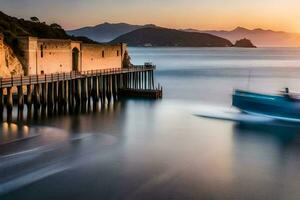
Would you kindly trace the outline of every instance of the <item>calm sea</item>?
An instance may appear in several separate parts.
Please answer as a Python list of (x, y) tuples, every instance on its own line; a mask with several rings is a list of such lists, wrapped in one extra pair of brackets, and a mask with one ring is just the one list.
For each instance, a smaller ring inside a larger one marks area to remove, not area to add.
[(164, 99), (159, 101), (131, 100), (120, 102), (111, 107), (100, 112), (75, 116), (64, 116), (27, 124), (12, 124), (2, 123), (0, 127), (1, 133), (0, 138), (8, 140), (20, 137), (27, 137), (31, 139), (0, 146), (0, 199), (41, 199), (45, 200), (70, 199), (117, 199), (144, 199), (155, 200), (176, 199), (180, 200), (191, 199), (231, 199), (255, 200), (300, 199), (300, 125), (288, 122), (281, 122), (266, 118), (260, 118), (241, 114), (231, 106), (231, 94), (234, 88), (247, 89), (262, 92), (275, 93), (285, 87), (289, 87), (295, 91), (300, 91), (300, 49), (292, 48), (261, 48), (257, 49), (221, 48), (130, 48), (132, 63), (139, 64), (150, 61), (157, 65), (156, 82), (162, 84), (164, 89)]

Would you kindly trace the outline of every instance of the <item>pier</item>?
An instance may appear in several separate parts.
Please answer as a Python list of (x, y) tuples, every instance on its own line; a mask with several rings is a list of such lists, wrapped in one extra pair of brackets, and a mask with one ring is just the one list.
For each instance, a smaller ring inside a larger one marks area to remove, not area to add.
[(144, 65), (146, 66), (135, 66), (128, 68), (116, 68), (104, 70), (96, 70), (80, 72), (60, 73), (40, 75), (24, 76), (13, 76), (9, 78), (0, 78), (0, 120), (4, 121), (4, 112), (7, 111), (7, 121), (11, 121), (12, 117), (13, 109), (18, 108), (17, 119), (22, 121), (25, 108), (27, 112), (27, 118), (40, 116), (45, 117), (57, 114), (62, 114), (84, 112), (91, 109), (96, 111), (100, 108), (119, 100), (122, 94), (126, 93), (126, 96), (135, 96), (140, 95), (143, 97), (153, 97), (153, 93), (161, 98), (162, 94), (161, 88), (155, 88), (154, 77), (155, 66)]
[(119, 92), (120, 97), (127, 98), (134, 98), (151, 99), (161, 99), (162, 97), (162, 88), (163, 87), (159, 86), (155, 89), (127, 89), (129, 88), (120, 89)]

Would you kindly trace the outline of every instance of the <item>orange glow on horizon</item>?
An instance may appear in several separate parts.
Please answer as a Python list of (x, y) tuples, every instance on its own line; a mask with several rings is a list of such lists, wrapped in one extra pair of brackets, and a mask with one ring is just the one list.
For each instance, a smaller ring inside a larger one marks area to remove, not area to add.
[[(190, 0), (140, 1), (129, 0), (125, 2), (121, 0), (109, 1), (104, 3), (101, 1), (92, 1), (88, 3), (83, 1), (79, 1), (74, 4), (71, 10), (67, 1), (58, 5), (54, 2), (50, 1), (44, 2), (37, 0), (30, 0), (36, 2), (29, 7), (20, 9), (18, 4), (14, 4), (9, 0), (4, 0), (1, 6), (3, 11), (11, 15), (28, 19), (34, 15), (39, 17), (41, 21), (45, 21), (49, 23), (55, 22), (61, 24), (66, 30), (80, 28), (85, 26), (96, 25), (104, 22), (117, 23), (123, 22), (133, 24), (155, 24), (159, 26), (179, 29), (182, 28), (190, 28), (202, 30), (231, 30), (238, 26), (252, 29), (256, 28), (269, 29), (280, 31), (295, 32), (300, 32), (300, 14), (298, 10), (300, 4), (300, 0), (252, 0), (251, 2), (244, 0), (204, 0), (200, 1), (196, 0)], [(68, 10), (67, 15), (65, 10)]]

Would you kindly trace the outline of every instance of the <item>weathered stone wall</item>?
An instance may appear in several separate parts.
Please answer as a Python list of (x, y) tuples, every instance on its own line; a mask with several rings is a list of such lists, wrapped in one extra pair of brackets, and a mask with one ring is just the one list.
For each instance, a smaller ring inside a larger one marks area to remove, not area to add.
[(40, 74), (47, 74), (59, 72), (68, 72), (72, 71), (72, 58), (71, 45), (71, 41), (63, 40), (38, 40), (37, 48), (37, 73)]
[(23, 57), (21, 60), (22, 66), (23, 64), (24, 74), (27, 75), (37, 74), (37, 38), (33, 37), (21, 37), (23, 38), (19, 38), (19, 47), (22, 49), (23, 53)]
[(106, 45), (82, 44), (82, 71), (97, 70), (103, 69), (120, 68), (122, 67), (122, 56), (123, 58), (122, 46), (121, 44), (117, 45)]
[(0, 34), (0, 77), (9, 77), (12, 75), (23, 75), (23, 70), (22, 65), (18, 58), (15, 55), (13, 51), (9, 46), (4, 43), (4, 38), (2, 34)]
[[(25, 74), (31, 75), (40, 74), (60, 73), (64, 72), (68, 73), (75, 69), (78, 71), (84, 71), (115, 68), (122, 68), (122, 63), (125, 51), (127, 50), (127, 46), (124, 44), (109, 45), (93, 44), (84, 44), (80, 42), (68, 40), (40, 39), (29, 37), (25, 38), (20, 38), (19, 45), (23, 50), (24, 54), (22, 61), (22, 63), (25, 69)], [(76, 59), (74, 59), (74, 55), (76, 55)], [(75, 61), (78, 64), (74, 65)]]

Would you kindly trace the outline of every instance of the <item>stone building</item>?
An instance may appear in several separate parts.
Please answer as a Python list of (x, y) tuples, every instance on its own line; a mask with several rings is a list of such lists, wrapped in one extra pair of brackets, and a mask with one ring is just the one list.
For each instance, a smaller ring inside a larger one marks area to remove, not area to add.
[[(126, 51), (127, 51), (127, 45), (123, 44), (108, 45), (106, 44), (86, 44), (78, 41), (55, 39), (42, 39), (34, 37), (19, 37), (19, 46), (23, 53), (22, 57), (19, 59), (23, 67), (24, 75), (29, 75), (58, 73), (76, 71), (80, 72), (85, 71), (116, 68), (122, 68), (123, 59)], [(3, 52), (0, 45), (0, 68), (3, 66)]]

